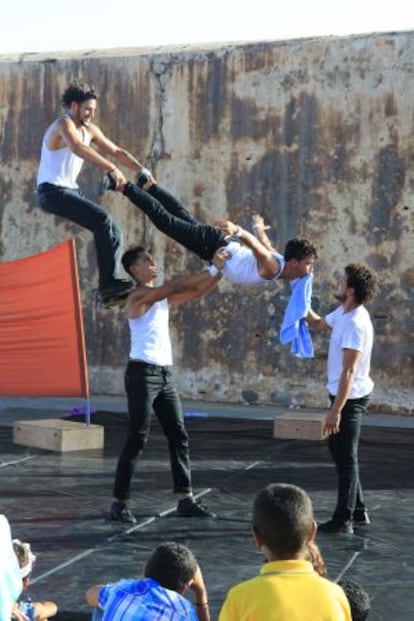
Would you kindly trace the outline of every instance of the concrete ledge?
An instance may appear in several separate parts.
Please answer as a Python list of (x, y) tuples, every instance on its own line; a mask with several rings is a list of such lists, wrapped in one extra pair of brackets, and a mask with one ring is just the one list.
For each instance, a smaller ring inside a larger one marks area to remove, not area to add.
[(64, 452), (95, 449), (102, 449), (104, 445), (104, 427), (99, 425), (87, 425), (83, 423), (57, 419), (43, 419), (45, 420), (16, 421), (13, 426), (13, 441), (15, 444), (59, 452)]
[(273, 437), (281, 439), (321, 440), (325, 438), (322, 432), (323, 423), (326, 416), (327, 412), (308, 412), (303, 410), (299, 410), (280, 415), (274, 420), (273, 433)]

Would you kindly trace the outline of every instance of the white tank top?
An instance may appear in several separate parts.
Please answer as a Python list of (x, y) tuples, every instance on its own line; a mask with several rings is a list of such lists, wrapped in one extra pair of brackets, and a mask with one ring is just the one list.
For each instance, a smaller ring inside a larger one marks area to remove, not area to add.
[[(37, 178), (37, 184), (48, 183), (58, 186), (73, 189), (78, 189), (79, 187), (76, 180), (82, 167), (84, 160), (73, 153), (68, 147), (64, 147), (57, 150), (50, 150), (47, 145), (50, 137), (54, 130), (59, 119), (57, 119), (48, 127), (43, 138), (41, 151), (41, 155)], [(86, 128), (81, 127), (82, 142), (88, 146), (91, 141), (91, 137)]]
[(138, 318), (128, 319), (131, 343), (130, 352), (130, 358), (134, 360), (139, 360), (152, 364), (162, 366), (167, 366), (172, 365), (172, 349), (169, 331), (169, 310), (168, 301), (165, 299), (158, 302), (154, 303), (146, 313)]
[(276, 258), (280, 265), (279, 270), (273, 279), (269, 280), (261, 277), (258, 271), (257, 261), (251, 249), (243, 245), (236, 241), (232, 241), (224, 248), (232, 254), (231, 258), (226, 261), (222, 270), (225, 277), (237, 284), (244, 285), (262, 285), (277, 280), (285, 265), (284, 257), (278, 253), (274, 252), (271, 254)]

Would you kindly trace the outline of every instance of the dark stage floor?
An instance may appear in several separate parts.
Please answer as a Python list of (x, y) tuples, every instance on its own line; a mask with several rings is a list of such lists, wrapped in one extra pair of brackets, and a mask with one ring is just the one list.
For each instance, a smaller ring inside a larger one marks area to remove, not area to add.
[[(137, 525), (128, 529), (104, 520), (109, 507), (116, 460), (125, 432), (126, 418), (119, 414), (98, 411), (92, 422), (105, 426), (105, 450), (60, 454), (13, 445), (11, 424), (0, 427), (0, 511), (9, 518), (14, 536), (30, 542), (38, 556), (31, 588), (33, 598), (56, 599), (60, 608), (58, 621), (85, 621), (90, 617), (83, 593), (91, 584), (111, 581), (139, 574), (144, 562), (154, 547), (164, 540), (177, 540), (188, 544), (196, 553), (207, 583), (213, 619), (217, 619), (219, 609), (228, 587), (257, 573), (262, 558), (253, 546), (249, 531), (252, 500), (257, 490), (271, 482), (281, 481), (298, 484), (309, 492), (314, 503), (316, 518), (322, 521), (330, 516), (335, 497), (336, 477), (325, 443), (272, 439), (272, 421), (228, 418), (188, 418), (187, 425), (191, 437), (194, 489), (218, 515), (216, 520), (181, 519), (174, 516), (175, 502), (172, 494), (166, 445), (156, 420), (135, 481), (132, 505), (138, 519)], [(320, 535), (317, 540), (326, 559), (331, 579), (347, 576), (365, 585), (373, 601), (372, 620), (407, 621), (413, 619), (414, 601), (413, 583), (414, 577), (414, 470), (413, 463), (414, 429), (364, 427), (361, 448), (362, 478), (373, 523), (369, 528), (358, 530), (354, 537)]]

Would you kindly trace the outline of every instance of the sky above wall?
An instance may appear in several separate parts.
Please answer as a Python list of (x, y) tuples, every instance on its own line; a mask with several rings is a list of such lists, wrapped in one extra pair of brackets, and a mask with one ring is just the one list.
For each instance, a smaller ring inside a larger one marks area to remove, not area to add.
[(414, 3), (407, 0), (395, 0), (387, 3), (371, 0), (265, 0), (153, 0), (145, 2), (138, 0), (85, 0), (60, 3), (55, 0), (9, 0), (2, 6), (1, 21), (0, 54), (85, 50), (182, 44), (191, 44), (242, 41), (282, 40), (296, 38), (414, 30)]

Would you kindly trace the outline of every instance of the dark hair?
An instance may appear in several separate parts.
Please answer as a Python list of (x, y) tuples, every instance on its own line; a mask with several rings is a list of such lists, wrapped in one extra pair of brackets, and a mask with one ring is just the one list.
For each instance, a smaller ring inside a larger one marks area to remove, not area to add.
[(89, 88), (81, 82), (77, 82), (69, 85), (62, 95), (61, 102), (65, 108), (69, 108), (72, 102), (75, 102), (79, 104), (91, 99), (97, 99), (97, 96), (93, 88)]
[(197, 569), (197, 561), (194, 555), (190, 549), (183, 545), (175, 542), (165, 542), (156, 548), (147, 563), (144, 572), (145, 577), (154, 579), (165, 588), (176, 591), (185, 586), (194, 576)]
[(278, 559), (289, 559), (296, 555), (306, 544), (312, 532), (314, 519), (311, 500), (305, 491), (297, 486), (289, 484), (278, 483), (269, 485), (259, 492), (254, 501), (253, 510), (253, 531), (262, 538), (264, 543)]
[(345, 267), (345, 272), (347, 279), (347, 286), (354, 289), (354, 293), (355, 299), (358, 304), (362, 304), (369, 301), (375, 296), (378, 286), (378, 280), (376, 274), (370, 270), (367, 266), (363, 264), (351, 263)]
[(287, 242), (284, 252), (284, 258), (286, 262), (292, 259), (301, 260), (312, 257), (316, 259), (318, 258), (318, 254), (315, 246), (308, 240), (304, 238), (293, 238)]
[(123, 255), (121, 260), (123, 267), (127, 273), (131, 275), (130, 271), (131, 267), (136, 261), (141, 253), (145, 251), (145, 248), (141, 246), (134, 246), (127, 250)]
[(362, 585), (356, 582), (349, 580), (339, 581), (338, 583), (342, 588), (346, 595), (350, 605), (352, 621), (365, 621), (369, 614), (371, 607), (370, 597)]

